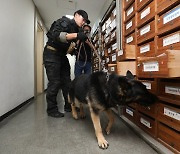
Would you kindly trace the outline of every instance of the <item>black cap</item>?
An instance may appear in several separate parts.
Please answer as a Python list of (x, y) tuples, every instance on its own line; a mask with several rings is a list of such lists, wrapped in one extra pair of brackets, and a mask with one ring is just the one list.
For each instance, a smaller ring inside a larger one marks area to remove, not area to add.
[(83, 17), (86, 21), (87, 24), (90, 24), (90, 20), (88, 19), (88, 15), (86, 11), (82, 10), (79, 10), (75, 12), (74, 15), (77, 13)]

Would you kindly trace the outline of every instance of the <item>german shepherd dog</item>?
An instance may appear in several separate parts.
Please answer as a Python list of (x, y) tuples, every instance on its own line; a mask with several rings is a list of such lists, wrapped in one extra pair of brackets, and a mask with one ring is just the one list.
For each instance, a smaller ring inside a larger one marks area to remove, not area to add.
[(114, 117), (112, 112), (111, 107), (114, 107), (118, 105), (127, 105), (128, 103), (135, 102), (145, 106), (149, 106), (154, 103), (158, 98), (147, 90), (145, 85), (144, 85), (139, 81), (135, 80), (134, 77), (129, 70), (125, 76), (119, 76), (114, 74), (110, 74), (107, 78), (107, 74), (103, 72), (96, 72), (89, 75), (81, 75), (72, 81), (71, 86), (69, 93), (69, 102), (71, 103), (72, 111), (72, 115), (74, 119), (78, 119), (78, 115), (76, 109), (76, 107), (80, 108), (80, 118), (84, 118), (85, 116), (83, 109), (83, 104), (88, 104), (90, 111), (91, 118), (93, 123), (99, 147), (103, 149), (107, 149), (109, 144), (108, 143), (103, 135), (100, 120), (99, 114), (102, 110), (106, 112), (108, 117), (108, 124), (106, 128), (106, 133), (109, 134), (113, 123), (114, 123)]

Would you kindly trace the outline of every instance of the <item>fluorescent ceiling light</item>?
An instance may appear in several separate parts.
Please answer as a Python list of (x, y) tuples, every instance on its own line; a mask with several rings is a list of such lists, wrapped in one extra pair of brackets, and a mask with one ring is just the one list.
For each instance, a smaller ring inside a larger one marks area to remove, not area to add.
[(66, 15), (67, 18), (73, 19), (75, 17), (72, 15)]

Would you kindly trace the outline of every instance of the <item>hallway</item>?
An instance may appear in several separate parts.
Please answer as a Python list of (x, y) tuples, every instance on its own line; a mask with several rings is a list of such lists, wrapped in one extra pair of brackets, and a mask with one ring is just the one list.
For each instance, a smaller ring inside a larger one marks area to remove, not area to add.
[[(115, 116), (116, 121), (112, 128), (112, 131), (110, 135), (105, 135), (106, 138), (110, 145), (107, 150), (102, 150), (98, 147), (94, 132), (94, 129), (90, 117), (88, 109), (86, 108), (87, 112), (86, 119), (82, 120), (74, 120), (71, 115), (71, 113), (65, 113), (65, 117), (57, 119), (56, 118), (48, 117), (45, 111), (46, 109), (46, 105), (45, 94), (42, 94), (35, 99), (29, 104), (22, 108), (18, 111), (9, 117), (3, 120), (0, 124), (0, 153), (3, 154), (111, 154), (156, 154), (157, 152), (155, 151), (125, 125), (121, 119)], [(106, 127), (107, 120), (101, 116), (102, 129)]]

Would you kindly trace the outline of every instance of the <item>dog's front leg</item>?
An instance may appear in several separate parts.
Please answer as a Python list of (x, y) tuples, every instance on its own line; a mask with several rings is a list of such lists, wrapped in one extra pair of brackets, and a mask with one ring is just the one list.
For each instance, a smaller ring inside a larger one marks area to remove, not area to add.
[(99, 147), (103, 149), (107, 149), (109, 145), (107, 141), (105, 139), (102, 133), (102, 130), (100, 122), (100, 118), (98, 114), (99, 113), (95, 113), (92, 107), (89, 105), (90, 106), (90, 110), (91, 116), (93, 123), (95, 131), (95, 132), (98, 142)]
[(111, 109), (107, 109), (109, 110), (105, 110), (106, 113), (109, 121), (106, 129), (106, 133), (109, 134), (110, 134), (111, 128), (114, 122), (114, 116)]
[(77, 120), (78, 118), (78, 117), (75, 105), (73, 102), (71, 105), (72, 110), (72, 114), (73, 118)]

